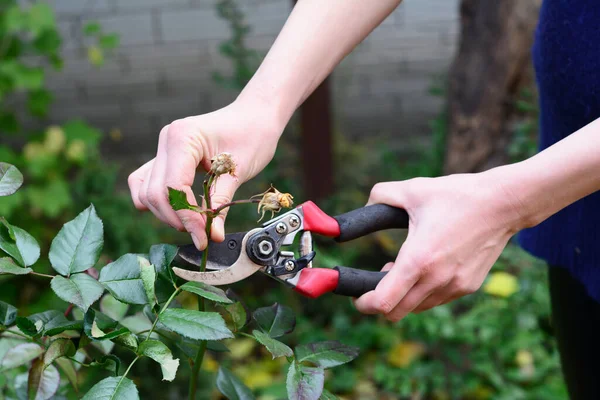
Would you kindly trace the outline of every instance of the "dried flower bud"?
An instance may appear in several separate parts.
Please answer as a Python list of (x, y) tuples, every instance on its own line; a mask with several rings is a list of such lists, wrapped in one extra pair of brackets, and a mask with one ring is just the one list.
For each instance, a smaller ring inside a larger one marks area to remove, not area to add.
[(261, 215), (259, 222), (264, 218), (265, 211), (271, 211), (271, 219), (275, 215), (273, 214), (279, 212), (283, 208), (291, 208), (293, 205), (293, 196), (288, 193), (282, 193), (278, 191), (275, 187), (271, 186), (271, 188), (265, 192), (261, 194), (252, 197), (263, 196), (258, 205), (258, 211)]
[(217, 177), (224, 174), (229, 174), (235, 177), (236, 165), (230, 153), (225, 152), (217, 155), (211, 159), (211, 168), (209, 172), (210, 173)]

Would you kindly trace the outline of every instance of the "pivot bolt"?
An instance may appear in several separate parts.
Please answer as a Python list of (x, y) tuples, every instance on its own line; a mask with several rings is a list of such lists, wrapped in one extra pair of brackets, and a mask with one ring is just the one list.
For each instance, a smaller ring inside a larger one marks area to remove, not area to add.
[(292, 260), (288, 260), (287, 262), (286, 260), (284, 267), (287, 271), (291, 271), (294, 270), (295, 266), (295, 264)]
[(289, 220), (289, 223), (292, 228), (296, 228), (300, 223), (300, 222), (297, 216), (291, 216)]
[(269, 256), (273, 253), (273, 248), (272, 244), (268, 241), (264, 240), (259, 243), (258, 248), (261, 255), (265, 256)]
[(287, 230), (287, 227), (285, 223), (281, 222), (276, 225), (276, 232), (280, 234), (284, 234)]

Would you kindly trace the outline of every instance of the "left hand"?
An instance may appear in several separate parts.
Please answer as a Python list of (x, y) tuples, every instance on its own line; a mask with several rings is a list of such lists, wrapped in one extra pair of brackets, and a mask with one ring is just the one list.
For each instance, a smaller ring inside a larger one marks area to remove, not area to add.
[(521, 227), (523, 220), (518, 201), (498, 177), (498, 169), (476, 174), (462, 174), (436, 178), (420, 178), (399, 182), (380, 183), (374, 186), (368, 203), (382, 203), (406, 209), (410, 218), (408, 236), (395, 261), (383, 267), (390, 271), (374, 290), (363, 295), (355, 301), (356, 309), (367, 314), (384, 314), (389, 321), (399, 321), (411, 312), (417, 313), (451, 301), (478, 290), (493, 265), (510, 239)]

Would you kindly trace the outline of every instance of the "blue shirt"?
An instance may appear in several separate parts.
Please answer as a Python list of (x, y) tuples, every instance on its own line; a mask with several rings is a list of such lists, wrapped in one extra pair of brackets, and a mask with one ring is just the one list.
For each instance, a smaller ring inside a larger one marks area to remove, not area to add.
[[(548, 147), (600, 117), (600, 0), (544, 0), (541, 11), (533, 48), (533, 57), (540, 102), (540, 151)], [(600, 192), (596, 192), (562, 210), (536, 227), (522, 231), (519, 236), (519, 241), (523, 248), (552, 265), (567, 268), (573, 276), (583, 283), (588, 292), (595, 300), (600, 302)]]

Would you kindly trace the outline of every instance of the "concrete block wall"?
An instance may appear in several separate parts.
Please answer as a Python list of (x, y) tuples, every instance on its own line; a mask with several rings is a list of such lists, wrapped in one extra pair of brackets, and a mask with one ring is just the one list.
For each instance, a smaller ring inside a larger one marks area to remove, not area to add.
[[(212, 79), (213, 71), (231, 71), (230, 63), (218, 51), (219, 43), (230, 36), (227, 24), (216, 15), (214, 0), (49, 0), (56, 10), (60, 27), (65, 36), (64, 50), (65, 70), (49, 75), (49, 86), (55, 93), (56, 99), (49, 122), (60, 122), (73, 117), (82, 117), (105, 130), (120, 129), (123, 135), (122, 143), (109, 147), (110, 156), (128, 159), (134, 165), (153, 156), (156, 146), (158, 133), (164, 125), (175, 119), (211, 111), (225, 105), (235, 97), (236, 93), (218, 86)], [(407, 141), (427, 137), (429, 120), (437, 114), (441, 105), (439, 100), (426, 94), (434, 76), (446, 71), (455, 51), (458, 32), (458, 0), (405, 0), (334, 72), (332, 79), (336, 128), (352, 139), (359, 140), (363, 137), (381, 137), (401, 145)], [(250, 46), (265, 54), (290, 13), (291, 7), (289, 0), (238, 0), (252, 29), (249, 39)], [(118, 32), (121, 37), (121, 44), (115, 55), (99, 68), (91, 66), (87, 60), (85, 46), (88, 40), (82, 33), (83, 25), (92, 20), (98, 21), (106, 32)], [(138, 150), (131, 158), (131, 148)]]

